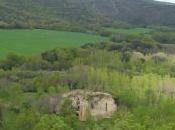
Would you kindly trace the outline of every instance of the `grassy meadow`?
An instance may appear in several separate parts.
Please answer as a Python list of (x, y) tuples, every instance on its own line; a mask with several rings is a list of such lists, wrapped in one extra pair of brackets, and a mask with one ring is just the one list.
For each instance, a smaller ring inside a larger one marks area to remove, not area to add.
[(35, 29), (33, 30), (25, 29), (27, 30), (13, 29), (14, 30), (1, 29), (0, 32), (0, 58), (4, 57), (6, 55), (11, 52), (24, 55), (29, 55), (39, 53), (43, 51), (57, 47), (76, 47), (89, 42), (95, 42), (105, 40), (105, 38), (97, 35), (92, 35), (83, 33), (75, 32), (58, 31), (48, 30)]
[(119, 33), (127, 35), (149, 35), (151, 33), (152, 29), (146, 28), (136, 28), (124, 29), (120, 28), (122, 29), (110, 28), (105, 28), (106, 31), (113, 33)]

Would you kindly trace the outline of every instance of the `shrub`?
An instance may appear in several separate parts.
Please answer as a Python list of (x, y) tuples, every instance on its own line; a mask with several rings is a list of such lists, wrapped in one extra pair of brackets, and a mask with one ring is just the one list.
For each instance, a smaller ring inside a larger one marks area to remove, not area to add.
[(114, 36), (112, 36), (111, 41), (113, 42), (117, 42), (118, 43), (122, 42), (126, 40), (126, 37), (122, 34), (118, 34)]
[(146, 59), (144, 55), (140, 52), (132, 52), (131, 56), (131, 60), (136, 62), (139, 61), (144, 62)]
[(72, 129), (68, 127), (62, 119), (62, 118), (56, 115), (43, 115), (40, 119), (40, 120), (36, 125), (34, 130), (72, 130)]
[(26, 60), (25, 57), (21, 56), (11, 53), (7, 55), (6, 59), (1, 61), (0, 64), (0, 68), (1, 68), (5, 70), (10, 70), (14, 67), (18, 67), (25, 63)]
[(164, 62), (168, 60), (167, 54), (160, 52), (152, 55), (152, 60), (156, 63)]

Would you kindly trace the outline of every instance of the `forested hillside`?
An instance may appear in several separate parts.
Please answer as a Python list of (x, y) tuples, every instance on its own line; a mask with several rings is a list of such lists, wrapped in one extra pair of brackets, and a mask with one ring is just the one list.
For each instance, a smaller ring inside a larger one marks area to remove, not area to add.
[(175, 26), (175, 5), (171, 4), (167, 4), (150, 0), (107, 0), (109, 1), (103, 0), (45, 0), (0, 0), (0, 12), (1, 14), (0, 21), (1, 19), (0, 26), (14, 26), (28, 27), (32, 26), (36, 27), (49, 26), (50, 22), (55, 24), (51, 26), (59, 26), (71, 24), (79, 23), (87, 23), (91, 26), (95, 24), (96, 26), (101, 25), (111, 25), (116, 20), (125, 22), (134, 25), (146, 26), (149, 25), (162, 25)]

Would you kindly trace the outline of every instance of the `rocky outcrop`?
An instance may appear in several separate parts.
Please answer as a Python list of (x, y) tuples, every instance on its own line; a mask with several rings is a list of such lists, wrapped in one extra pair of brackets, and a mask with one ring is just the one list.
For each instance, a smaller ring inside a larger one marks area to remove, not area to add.
[(88, 115), (89, 114), (95, 118), (97, 119), (100, 118), (107, 118), (111, 117), (111, 116), (117, 109), (117, 104), (116, 104), (114, 99), (113, 99), (112, 95), (106, 93), (98, 92), (94, 92), (80, 90), (76, 90), (72, 91), (63, 95), (63, 97), (65, 97), (69, 98), (72, 102), (73, 107), (75, 108), (78, 114), (80, 120), (85, 122)]

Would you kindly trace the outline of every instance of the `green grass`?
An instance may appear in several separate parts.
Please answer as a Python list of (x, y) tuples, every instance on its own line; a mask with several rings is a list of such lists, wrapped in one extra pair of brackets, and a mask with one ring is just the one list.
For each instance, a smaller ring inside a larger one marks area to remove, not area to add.
[(10, 30), (6, 30), (0, 29), (0, 58), (4, 57), (6, 55), (11, 52), (19, 54), (26, 55), (36, 54), (46, 50), (51, 49), (57, 47), (77, 47), (88, 42), (95, 42), (99, 41), (106, 40), (106, 38), (98, 36), (99, 35), (92, 35), (83, 33), (73, 32), (60, 31), (46, 30), (34, 29), (36, 30), (22, 30), (18, 29)]
[(124, 29), (109, 28), (105, 28), (105, 30), (113, 33), (120, 33), (128, 35), (149, 35), (150, 34), (152, 30), (148, 28), (138, 28)]

